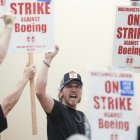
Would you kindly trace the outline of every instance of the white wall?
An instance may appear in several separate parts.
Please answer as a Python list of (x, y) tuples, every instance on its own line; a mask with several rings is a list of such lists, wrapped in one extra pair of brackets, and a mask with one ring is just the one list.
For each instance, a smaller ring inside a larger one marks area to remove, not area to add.
[[(113, 0), (102, 1), (96, 0), (55, 0), (55, 42), (59, 45), (60, 49), (59, 53), (52, 62), (49, 73), (49, 77), (48, 88), (47, 93), (51, 94), (53, 97), (57, 98), (57, 88), (59, 87), (59, 83), (64, 73), (73, 70), (78, 72), (82, 75), (83, 67), (84, 69), (87, 65), (100, 66), (111, 66), (111, 57), (113, 37), (114, 19), (114, 9), (115, 1)], [(38, 131), (38, 135), (33, 136), (31, 126), (31, 116), (30, 101), (29, 84), (25, 89), (20, 100), (15, 107), (8, 116), (8, 129), (2, 133), (2, 140), (47, 140), (46, 127), (46, 116), (40, 105), (36, 99), (37, 123)], [(10, 93), (11, 89), (15, 86), (17, 82), (20, 78), (22, 74), (23, 69), (29, 57), (25, 54), (8, 54), (6, 58), (1, 66), (0, 71), (0, 103), (4, 97)], [(139, 106), (140, 92), (140, 85), (139, 87), (140, 79), (140, 74), (136, 74), (135, 78), (136, 80), (136, 85), (137, 107)], [(42, 61), (44, 57), (44, 54), (34, 54), (34, 62), (37, 66), (37, 71), (39, 71)], [(140, 115), (140, 110), (138, 110), (138, 114)], [(82, 105), (78, 107), (82, 109)]]

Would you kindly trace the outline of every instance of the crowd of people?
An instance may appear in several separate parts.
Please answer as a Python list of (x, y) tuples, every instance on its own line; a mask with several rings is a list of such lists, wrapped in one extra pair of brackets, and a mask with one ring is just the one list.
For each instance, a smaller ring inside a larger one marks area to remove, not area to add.
[[(73, 71), (68, 71), (70, 72), (65, 73), (60, 84), (58, 96), (59, 100), (54, 99), (51, 95), (46, 92), (47, 90), (47, 86), (49, 70), (52, 61), (58, 53), (59, 52), (59, 48), (56, 44), (54, 52), (45, 52), (41, 68), (37, 77), (37, 79), (35, 89), (36, 95), (47, 117), (47, 132), (48, 140), (91, 140), (91, 132), (90, 125), (86, 116), (83, 111), (77, 110), (78, 103), (80, 103), (82, 97), (82, 93), (83, 83), (81, 76), (77, 72)], [(16, 104), (19, 100), (28, 81), (32, 79), (35, 76), (36, 72), (36, 66), (32, 64), (33, 65), (29, 65), (28, 62), (27, 62), (21, 78), (14, 89), (6, 96), (0, 104), (0, 133), (2, 132), (8, 127), (7, 118), (6, 118), (8, 114)], [(15, 15), (11, 13), (7, 13), (2, 16), (2, 17), (5, 24), (4, 28), (2, 30), (0, 37), (0, 63), (1, 65), (7, 53), (11, 36), (12, 29), (15, 19)], [(137, 140), (140, 140), (140, 126), (138, 126), (137, 131)]]
[[(78, 73), (72, 71), (65, 74), (60, 85), (59, 100), (60, 101), (58, 101), (54, 99), (50, 96), (46, 94), (46, 87), (47, 83), (48, 71), (50, 64), (52, 60), (58, 52), (60, 47), (56, 46), (54, 52), (49, 52), (45, 53), (45, 57), (43, 61), (43, 64), (38, 76), (36, 84), (36, 94), (41, 105), (47, 115), (47, 126), (48, 140), (52, 140), (56, 139), (59, 140), (66, 139), (72, 135), (77, 134), (81, 135), (79, 136), (75, 136), (75, 140), (79, 137), (80, 139), (86, 135), (85, 137), (90, 139), (90, 127), (87, 119), (84, 113), (80, 111), (76, 110), (77, 106), (81, 99), (82, 89), (83, 83), (81, 77)], [(29, 65), (28, 62), (24, 70), (23, 75), (15, 88), (5, 97), (0, 105), (0, 133), (4, 131), (8, 126), (7, 119), (6, 117), (8, 114), (16, 104), (21, 96), (25, 87), (29, 80), (30, 80), (34, 77), (36, 72), (36, 68), (35, 65)], [(7, 53), (11, 36), (12, 29), (14, 22), (15, 18), (14, 14), (10, 13), (5, 13), (2, 18), (5, 24), (4, 28), (2, 30), (0, 38), (0, 63), (2, 64), (3, 61)], [(74, 140), (73, 136), (72, 138), (68, 139)], [(56, 133), (52, 133), (52, 131), (54, 132)], [(86, 125), (86, 130), (85, 128)]]

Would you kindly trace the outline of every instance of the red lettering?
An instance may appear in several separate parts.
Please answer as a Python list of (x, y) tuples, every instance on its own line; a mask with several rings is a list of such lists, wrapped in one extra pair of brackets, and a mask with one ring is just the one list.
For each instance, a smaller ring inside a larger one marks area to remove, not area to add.
[(106, 81), (105, 84), (105, 89), (106, 93), (111, 93), (111, 86), (110, 81)]
[(122, 38), (122, 28), (118, 28), (117, 31), (118, 35), (117, 33), (117, 38)]
[(106, 97), (104, 96), (101, 97), (102, 101), (102, 108), (105, 109), (106, 107), (105, 101)]
[(16, 3), (11, 3), (10, 7), (13, 11), (14, 14), (17, 14)]
[[(26, 16), (27, 14), (31, 14), (32, 12), (32, 8), (31, 10), (32, 6), (31, 8), (31, 3), (25, 3), (25, 8), (26, 6), (25, 12)], [(34, 9), (34, 6), (33, 7)]]
[(40, 2), (42, 3), (38, 2), (35, 2), (31, 3), (12, 3), (11, 2), (10, 7), (14, 14), (18, 14), (20, 15), (24, 14), (28, 15), (35, 14), (50, 14), (50, 6), (49, 8), (50, 3), (48, 2)]
[(125, 121), (111, 120), (111, 121), (100, 119), (98, 121), (98, 126), (99, 128), (112, 129), (122, 129), (120, 130), (128, 131), (129, 129), (129, 122)]
[(140, 15), (134, 15), (130, 14), (129, 13), (128, 18), (127, 24), (130, 25), (139, 25), (140, 21)]
[(16, 11), (19, 11), (20, 16), (22, 13), (23, 15), (23, 7), (24, 3), (18, 3), (19, 7), (20, 8)]
[(95, 109), (101, 109), (116, 110), (126, 110), (131, 111), (132, 109), (132, 99), (127, 97), (118, 97), (114, 98), (112, 97), (100, 96), (100, 97), (98, 96), (94, 96), (93, 101), (93, 102)]
[(125, 28), (119, 27), (118, 26), (117, 33), (117, 38), (120, 38), (118, 39), (122, 38), (127, 39), (125, 38), (132, 39), (140, 39), (140, 28), (131, 28), (123, 27)]
[(23, 25), (25, 24), (20, 25), (19, 23), (15, 23), (15, 32), (39, 32), (46, 33), (47, 32), (47, 28), (46, 24), (33, 24), (35, 23), (31, 24)]
[(118, 49), (118, 54), (129, 54), (136, 55), (140, 56), (140, 48), (132, 46), (133, 47), (127, 47), (119, 46)]
[(114, 109), (115, 108), (114, 104), (115, 105), (113, 101), (112, 97), (108, 97), (108, 109)]
[(116, 81), (106, 81), (105, 84), (105, 89), (106, 93), (118, 93), (119, 85), (118, 86), (118, 81), (114, 82)]
[(94, 107), (97, 109), (101, 108), (100, 107), (99, 100), (98, 102), (99, 98), (100, 97), (96, 96), (93, 98), (94, 103), (95, 103)]
[(132, 107), (131, 98), (128, 98), (127, 107), (128, 105), (128, 110), (132, 110), (132, 108), (131, 105)]

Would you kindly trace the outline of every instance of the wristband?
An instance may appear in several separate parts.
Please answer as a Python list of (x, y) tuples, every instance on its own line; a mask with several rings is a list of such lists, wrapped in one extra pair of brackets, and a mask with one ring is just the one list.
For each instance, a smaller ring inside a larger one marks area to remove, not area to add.
[(43, 59), (44, 64), (48, 67), (50, 67), (50, 65), (44, 60)]

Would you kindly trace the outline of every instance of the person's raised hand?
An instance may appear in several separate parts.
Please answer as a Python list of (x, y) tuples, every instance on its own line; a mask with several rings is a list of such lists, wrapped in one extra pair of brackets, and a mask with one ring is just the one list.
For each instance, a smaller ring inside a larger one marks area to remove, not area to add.
[(5, 26), (9, 26), (10, 27), (11, 26), (12, 27), (14, 23), (16, 17), (13, 13), (9, 12), (5, 13), (4, 13), (2, 17), (4, 21), (5, 25)]
[(48, 63), (52, 61), (51, 60), (55, 57), (59, 50), (59, 49), (58, 45), (55, 45), (55, 50), (52, 52), (46, 52), (45, 54), (45, 58)]

